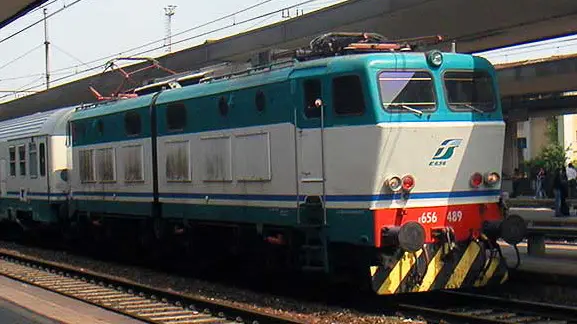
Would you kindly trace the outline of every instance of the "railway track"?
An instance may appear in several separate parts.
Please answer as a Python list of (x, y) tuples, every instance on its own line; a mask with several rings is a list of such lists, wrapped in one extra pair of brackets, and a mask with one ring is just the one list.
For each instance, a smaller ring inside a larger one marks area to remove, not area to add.
[[(97, 273), (66, 265), (58, 264), (0, 249), (0, 274), (10, 278), (36, 286), (119, 313), (149, 323), (183, 324), (194, 323), (300, 323), (296, 320), (262, 313), (216, 302), (142, 285), (119, 278)], [(577, 308), (544, 303), (531, 302), (455, 291), (442, 291), (437, 293), (424, 295), (420, 298), (408, 298), (393, 304), (398, 312), (425, 318), (430, 323), (523, 323), (532, 324), (543, 323), (554, 324), (577, 323)]]
[(396, 304), (400, 312), (408, 312), (412, 314), (417, 314), (431, 322), (438, 323), (505, 324), (515, 323), (538, 324), (544, 323), (553, 324), (564, 324), (577, 323), (577, 308), (566, 306), (544, 303), (526, 301), (454, 291), (443, 291), (435, 296), (435, 300), (428, 303), (421, 301), (417, 303), (402, 303)]
[(275, 323), (300, 323), (292, 319), (254, 311), (173, 292), (146, 286), (119, 278), (92, 272), (70, 266), (61, 265), (27, 256), (18, 255), (5, 251), (0, 251), (0, 275), (58, 293), (79, 300), (149, 323), (162, 324), (225, 323), (248, 323), (252, 324)]

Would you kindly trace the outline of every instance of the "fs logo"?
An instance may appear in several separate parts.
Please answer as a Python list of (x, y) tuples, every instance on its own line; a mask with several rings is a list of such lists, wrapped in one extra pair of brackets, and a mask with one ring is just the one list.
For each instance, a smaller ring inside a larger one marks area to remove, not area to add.
[(447, 161), (452, 157), (456, 148), (460, 146), (462, 139), (448, 139), (443, 141), (437, 150), (428, 166), (442, 166), (446, 165)]

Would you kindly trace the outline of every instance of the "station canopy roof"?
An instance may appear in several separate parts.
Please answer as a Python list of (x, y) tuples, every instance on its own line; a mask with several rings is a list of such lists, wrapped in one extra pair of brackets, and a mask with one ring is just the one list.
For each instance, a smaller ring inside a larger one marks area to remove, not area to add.
[(28, 12), (33, 9), (48, 1), (49, 0), (2, 0), (0, 3), (0, 29), (6, 26), (27, 13)]

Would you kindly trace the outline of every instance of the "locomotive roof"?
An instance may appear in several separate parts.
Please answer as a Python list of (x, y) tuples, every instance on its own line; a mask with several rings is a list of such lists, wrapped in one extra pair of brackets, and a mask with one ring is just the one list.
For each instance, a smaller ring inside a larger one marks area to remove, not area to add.
[(66, 128), (66, 121), (63, 117), (75, 109), (71, 107), (67, 107), (33, 114), (0, 122), (0, 141), (7, 141), (22, 138), (45, 135), (64, 135)]
[[(305, 70), (311, 70), (311, 76), (318, 75), (318, 71), (314, 73), (314, 68), (327, 68), (329, 73), (342, 73), (361, 70), (373, 65), (385, 65), (403, 69), (430, 69), (425, 56), (423, 52), (390, 52), (392, 53), (360, 54), (322, 58), (303, 62), (297, 62), (289, 66), (276, 69), (255, 70), (237, 74), (229, 78), (218, 79), (207, 82), (164, 91), (159, 97), (156, 104), (161, 104), (184, 100), (190, 98), (214, 95), (220, 93), (234, 91), (261, 86), (266, 84), (286, 81), (294, 71)], [(147, 107), (150, 103), (153, 94), (148, 94), (136, 98), (107, 102), (94, 105), (94, 108), (80, 109), (72, 116), (72, 120), (82, 119), (117, 113), (137, 108)], [(490, 64), (486, 59), (465, 54), (451, 53), (443, 53), (446, 62), (454, 69), (470, 69), (474, 67), (489, 68)]]

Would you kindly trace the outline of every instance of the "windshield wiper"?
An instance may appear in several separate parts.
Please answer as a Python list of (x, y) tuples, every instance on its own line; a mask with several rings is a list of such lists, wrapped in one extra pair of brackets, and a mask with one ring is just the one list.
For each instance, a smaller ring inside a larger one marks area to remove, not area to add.
[(463, 106), (464, 106), (479, 113), (484, 113), (485, 111), (481, 109), (480, 109), (468, 104), (463, 104)]
[(400, 105), (401, 107), (414, 113), (420, 116), (424, 113), (422, 111), (411, 107), (406, 105)]
[(415, 108), (413, 108), (409, 106), (404, 104), (395, 103), (391, 103), (387, 105), (400, 107), (402, 108), (412, 112), (420, 116), (424, 113), (420, 110)]

